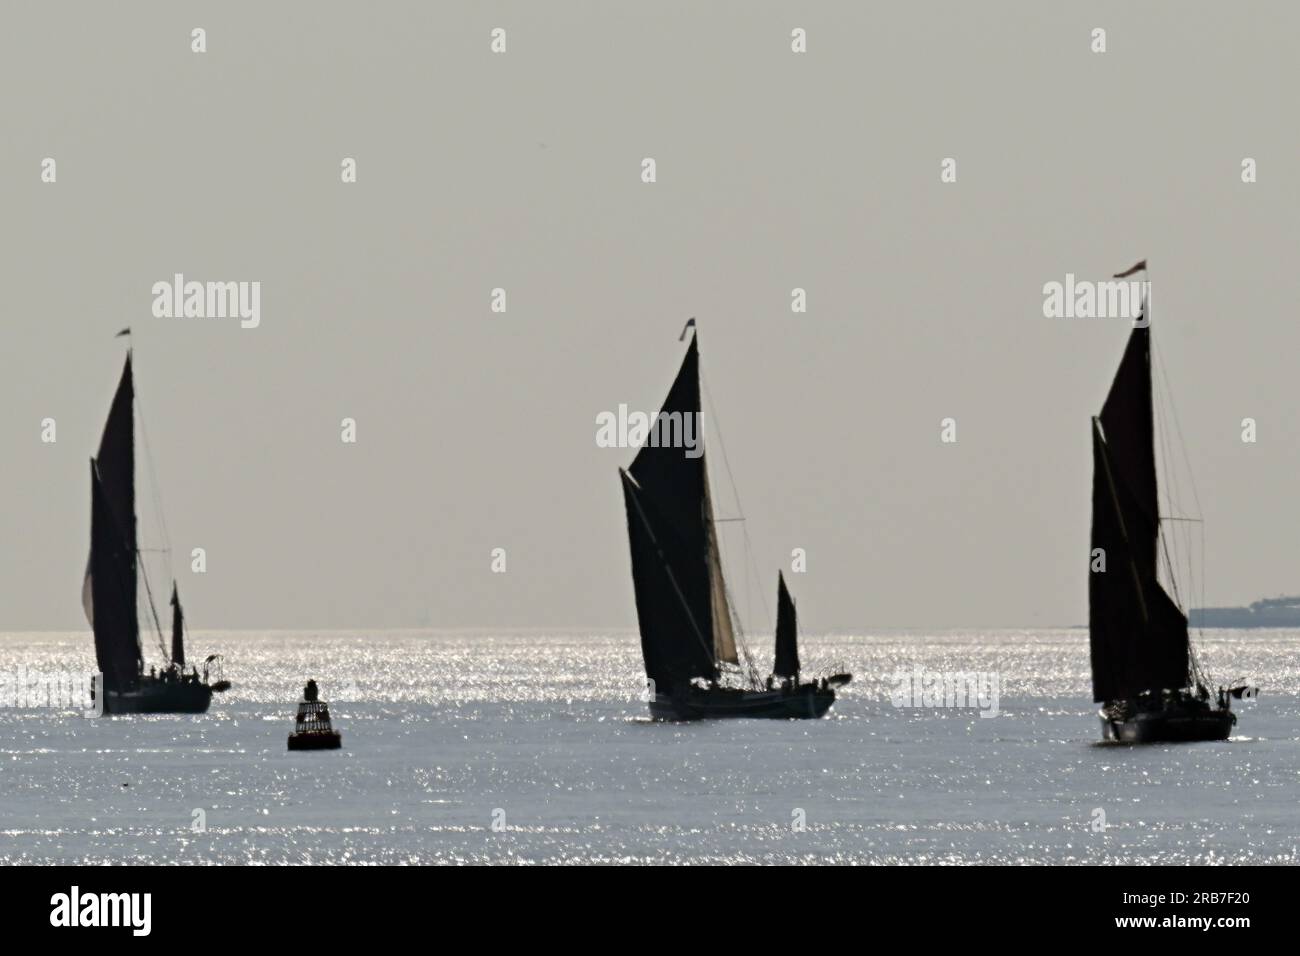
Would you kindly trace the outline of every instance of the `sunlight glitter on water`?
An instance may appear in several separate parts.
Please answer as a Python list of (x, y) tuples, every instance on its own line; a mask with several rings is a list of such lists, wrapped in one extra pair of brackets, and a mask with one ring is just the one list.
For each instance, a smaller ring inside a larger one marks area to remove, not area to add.
[[(980, 862), (1297, 862), (1300, 828), (1292, 808), (1300, 774), (1300, 636), (1289, 632), (1210, 632), (1200, 644), (1202, 658), (1222, 681), (1243, 675), (1261, 684), (1261, 699), (1240, 706), (1239, 733), (1228, 743), (1134, 748), (1099, 745), (1095, 705), (1090, 701), (1086, 631), (1065, 630), (807, 636), (804, 665), (812, 672), (842, 665), (856, 675), (825, 721), (661, 723), (646, 720), (639, 648), (634, 634), (298, 633), (194, 632), (193, 648), (223, 652), (234, 687), (205, 715), (87, 719), (65, 712), (0, 709), (0, 860), (7, 862), (530, 862), (774, 862), (947, 863)], [(991, 720), (970, 709), (895, 708), (889, 701), (896, 669), (1000, 674), (1000, 714)], [(0, 671), (91, 666), (88, 634), (0, 635)], [(306, 677), (316, 676), (345, 740), (342, 752), (289, 754), (284, 743)], [(1105, 812), (1105, 832), (1092, 829), (1097, 809)]]

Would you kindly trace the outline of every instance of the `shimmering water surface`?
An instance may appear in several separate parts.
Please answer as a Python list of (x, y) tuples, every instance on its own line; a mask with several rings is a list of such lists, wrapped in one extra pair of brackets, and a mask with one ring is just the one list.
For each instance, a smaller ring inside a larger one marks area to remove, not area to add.
[[(233, 686), (206, 715), (88, 719), (66, 711), (0, 709), (0, 862), (366, 863), (445, 862), (840, 862), (885, 863), (1064, 862), (1299, 862), (1300, 826), (1300, 633), (1277, 631), (1207, 633), (1199, 648), (1218, 678), (1250, 677), (1262, 686), (1259, 700), (1241, 705), (1237, 731), (1227, 743), (1138, 747), (1100, 745), (1089, 681), (1085, 631), (887, 633), (805, 637), (805, 667), (848, 667), (856, 676), (825, 721), (656, 723), (646, 720), (636, 636), (387, 632), (272, 633), (196, 632), (189, 641), (194, 650), (224, 652)], [(998, 717), (963, 709), (897, 709), (890, 701), (896, 668), (996, 672), (1003, 683)], [(90, 666), (88, 634), (0, 634), (0, 672)], [(290, 754), (285, 749), (297, 698), (308, 675), (317, 677), (345, 740), (342, 752)]]

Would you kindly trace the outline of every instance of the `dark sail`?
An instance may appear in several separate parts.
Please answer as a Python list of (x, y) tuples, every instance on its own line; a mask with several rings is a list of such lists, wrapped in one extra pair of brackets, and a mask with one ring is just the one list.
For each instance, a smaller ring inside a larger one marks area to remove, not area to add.
[(173, 586), (173, 592), (170, 603), (173, 610), (172, 627), (171, 661), (178, 667), (183, 669), (185, 663), (183, 633), (183, 611), (179, 600), (177, 586), (174, 581)]
[[(143, 578), (148, 618), (162, 642), (162, 628), (144, 565), (140, 560), (136, 529), (133, 419), (134, 393), (131, 357), (129, 353), (114, 396), (96, 457), (91, 460), (91, 532), (90, 555), (83, 587), (83, 602), (93, 629), (97, 663), (102, 676), (97, 688), (107, 692), (102, 697), (105, 713), (202, 713), (207, 711), (213, 694), (230, 688), (230, 682), (221, 677), (218, 664), (216, 682), (209, 684), (207, 667), (200, 682), (197, 673), (182, 681), (165, 667), (160, 675), (153, 668), (145, 675), (140, 635), (138, 582)], [(175, 582), (171, 602), (173, 610), (172, 667), (184, 665), (184, 616)], [(220, 659), (214, 654), (206, 659), (209, 664)]]
[(1182, 688), (1190, 685), (1190, 655), (1187, 617), (1158, 583), (1153, 579), (1147, 583), (1148, 592), (1146, 602), (1150, 619), (1145, 641), (1139, 645), (1140, 660), (1139, 670), (1144, 676), (1144, 684), (1150, 688)]
[[(130, 555), (137, 554), (137, 538), (135, 508), (135, 465), (133, 419), (134, 388), (131, 358), (129, 352), (108, 414), (95, 462), (97, 475), (102, 487), (106, 506), (120, 532), (124, 549)], [(86, 580), (83, 589), (83, 601), (89, 622), (94, 623), (93, 590), (91, 579), (92, 555), (87, 564)], [(138, 629), (135, 607), (133, 603), (129, 623), (130, 634), (135, 635)], [(133, 558), (132, 583), (135, 572)]]
[[(721, 573), (710, 570), (715, 559), (704, 455), (689, 458), (682, 443), (663, 440), (657, 446), (647, 439), (626, 473), (622, 473), (640, 632), (648, 676), (663, 690), (694, 677), (716, 678), (718, 673), (715, 645), (715, 588), (722, 589)], [(679, 436), (689, 420), (698, 440), (700, 403), (698, 348), (693, 336), (681, 367), (659, 411)], [(660, 436), (667, 438), (668, 424)], [(718, 605), (725, 609), (725, 596)]]
[(137, 548), (135, 508), (135, 464), (133, 422), (134, 389), (131, 357), (128, 353), (120, 381), (112, 403), (95, 460), (99, 477), (109, 505), (122, 531), (124, 544), (128, 552), (134, 554)]
[(1142, 574), (1155, 575), (1158, 513), (1150, 354), (1150, 328), (1146, 326), (1133, 329), (1100, 416), (1111, 473), (1121, 493), (1134, 558)]
[(1149, 328), (1134, 328), (1100, 417), (1093, 422), (1093, 480), (1091, 549), (1103, 551), (1106, 571), (1090, 570), (1089, 591), (1090, 618), (1089, 623), (1094, 696), (1095, 701), (1130, 700), (1145, 691), (1182, 688), (1189, 684), (1189, 649), (1186, 617), (1158, 583), (1156, 559), (1159, 529), (1151, 384)]
[(137, 635), (136, 596), (136, 555), (127, 546), (94, 460), (91, 464), (92, 505), (91, 528), (90, 590), (94, 609), (93, 628), (97, 662), (106, 688), (113, 690), (127, 689), (134, 685), (141, 669), (142, 657)]
[(626, 507), (635, 596), (646, 676), (654, 681), (657, 691), (667, 691), (696, 677), (714, 679), (718, 674), (709, 637), (709, 607), (707, 586), (702, 590), (690, 573), (679, 574), (677, 568), (690, 565), (690, 553), (685, 542), (629, 474), (620, 471)]
[(800, 670), (797, 645), (797, 620), (795, 607), (784, 582), (783, 575), (779, 572), (778, 581), (778, 598), (775, 643), (775, 658), (773, 674), (778, 677), (796, 678)]

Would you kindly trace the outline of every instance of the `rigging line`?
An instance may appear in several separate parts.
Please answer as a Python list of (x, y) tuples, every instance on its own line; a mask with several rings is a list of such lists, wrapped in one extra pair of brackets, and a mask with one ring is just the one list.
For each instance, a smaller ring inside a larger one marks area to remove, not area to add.
[[(760, 684), (760, 677), (752, 654), (744, 637), (743, 627), (735, 608), (734, 596), (722, 570), (724, 559), (723, 546), (715, 528), (709, 528), (709, 534), (716, 551), (724, 606), (732, 631), (733, 642), (737, 648), (739, 657), (743, 657), (745, 664), (743, 670), (751, 685), (756, 690)], [(746, 614), (751, 612), (750, 603), (752, 596), (752, 589), (746, 586)], [(712, 496), (710, 492), (709, 501), (712, 506)]]
[[(735, 608), (735, 602), (723, 570), (724, 558), (723, 545), (712, 523), (705, 529), (711, 546), (718, 573), (717, 585), (721, 590), (725, 614), (731, 630), (732, 643), (737, 651), (737, 669), (745, 672), (752, 685), (757, 686), (758, 678), (752, 655), (744, 639), (743, 629)], [(713, 497), (709, 485), (709, 470), (706, 464), (703, 470), (705, 483), (706, 509), (711, 515), (713, 511)], [(713, 570), (713, 563), (710, 563), (710, 589), (714, 587)], [(745, 662), (745, 669), (740, 668), (739, 661), (742, 656)], [(711, 523), (717, 519), (710, 519)]]
[[(138, 389), (133, 381), (133, 393), (135, 405), (135, 411), (139, 421), (143, 450), (149, 477), (150, 496), (162, 540), (163, 547), (156, 549), (137, 549), (138, 554), (155, 553), (169, 556), (162, 569), (166, 572), (172, 551), (169, 530), (167, 526), (161, 495), (161, 484), (157, 478), (156, 469), (143, 406)], [(148, 579), (146, 563), (140, 559), (139, 564), (141, 576), (145, 583), (150, 613), (154, 621), (157, 636), (164, 659), (168, 657), (167, 650)]]
[[(1164, 426), (1165, 416), (1164, 407), (1157, 400), (1157, 395), (1152, 395), (1152, 404), (1156, 413), (1156, 431), (1160, 436), (1161, 457), (1165, 459), (1165, 506), (1167, 511), (1175, 511), (1174, 492), (1175, 481), (1169, 466), (1170, 455), (1167, 446), (1168, 429)], [(1175, 604), (1182, 606), (1183, 598), (1179, 591), (1177, 562), (1178, 554), (1178, 540), (1169, 529), (1158, 526), (1157, 530), (1160, 537), (1160, 547), (1165, 559), (1165, 570), (1169, 578), (1169, 586), (1173, 588)], [(1174, 555), (1170, 555), (1170, 537), (1174, 537), (1173, 544)]]
[(148, 599), (148, 604), (154, 623), (160, 649), (164, 660), (168, 657), (167, 649), (164, 640), (161, 626), (154, 603), (146, 569), (141, 561), (139, 567), (140, 576), (144, 583)]
[(155, 466), (142, 403), (137, 389), (133, 389), (135, 396), (136, 413), (139, 419), (142, 442), (145, 453), (145, 459), (149, 474), (151, 497), (159, 525), (164, 547), (160, 551), (170, 554), (172, 549), (161, 498), (161, 486), (157, 479)]
[[(1152, 402), (1155, 413), (1157, 431), (1159, 438), (1158, 448), (1160, 452), (1163, 468), (1166, 505), (1165, 510), (1171, 515), (1181, 512), (1181, 493), (1179, 477), (1173, 466), (1173, 457), (1169, 444), (1169, 430), (1166, 424), (1166, 406), (1160, 401), (1161, 393), (1153, 388)], [(1173, 528), (1161, 525), (1160, 540), (1165, 559), (1166, 571), (1177, 603), (1182, 606), (1181, 590), (1178, 578), (1182, 541)], [(1168, 383), (1160, 373), (1157, 360), (1156, 374), (1151, 377), (1160, 379), (1166, 397), (1168, 393)], [(1194, 575), (1190, 566), (1189, 553), (1188, 580), (1194, 588)], [(1151, 354), (1155, 353), (1153, 336), (1150, 340)]]
[[(1180, 513), (1181, 509), (1175, 506), (1174, 501), (1177, 496), (1177, 476), (1173, 473), (1171, 456), (1168, 445), (1168, 430), (1164, 423), (1165, 407), (1161, 404), (1158, 390), (1153, 386), (1150, 401), (1159, 420), (1155, 425), (1160, 437), (1159, 449), (1164, 460), (1166, 511), (1171, 514)], [(1143, 294), (1142, 309), (1147, 325), (1148, 359), (1148, 377), (1152, 380), (1159, 378), (1164, 389), (1168, 392), (1168, 381), (1163, 376), (1163, 367), (1157, 354), (1155, 337), (1151, 325), (1152, 318), (1149, 297), (1149, 270), (1146, 274), (1148, 294)], [(1168, 576), (1174, 592), (1175, 601), (1181, 605), (1176, 569), (1178, 540), (1173, 541), (1174, 557), (1169, 554), (1172, 529), (1163, 528), (1157, 515), (1159, 537), (1164, 553)]]
[(1189, 486), (1191, 490), (1196, 513), (1203, 518), (1204, 510), (1200, 502), (1198, 490), (1179, 416), (1176, 404), (1173, 400), (1171, 383), (1160, 352), (1153, 349), (1165, 387), (1171, 415), (1175, 428), (1175, 433), (1187, 472)]
[[(1171, 514), (1179, 513), (1182, 509), (1174, 503), (1181, 498), (1178, 479), (1173, 468), (1173, 457), (1169, 447), (1169, 431), (1165, 423), (1166, 410), (1160, 399), (1159, 391), (1153, 387), (1151, 401), (1157, 422), (1155, 426), (1159, 436), (1158, 450), (1161, 454), (1164, 466), (1166, 511)], [(1177, 603), (1181, 606), (1182, 602), (1177, 575), (1180, 542), (1173, 530), (1158, 526), (1169, 579)], [(1150, 378), (1160, 380), (1166, 397), (1169, 391), (1169, 383), (1163, 373), (1163, 367), (1156, 353), (1155, 337), (1151, 329), (1150, 301), (1144, 296), (1143, 309), (1147, 323), (1148, 353), (1148, 370)], [(1188, 576), (1189, 582), (1194, 588), (1194, 580), (1189, 563)]]
[[(701, 366), (699, 376), (714, 426), (728, 479), (737, 510), (743, 518), (744, 512), (725, 445), (725, 440), (723, 436), (720, 421), (707, 379)], [(752, 545), (746, 522), (741, 521), (746, 556), (748, 560), (745, 564), (754, 564)], [(743, 627), (739, 631), (743, 640)], [(764, 613), (766, 618), (766, 606), (764, 600)], [(747, 602), (752, 599), (747, 593)], [(746, 567), (747, 576), (750, 569)], [(756, 563), (754, 570), (756, 575)]]
[[(1176, 404), (1173, 400), (1172, 389), (1161, 353), (1153, 350), (1168, 397), (1169, 408), (1175, 428), (1175, 432), (1186, 470), (1196, 512), (1204, 520), (1204, 510), (1199, 499), (1199, 494)], [(1200, 535), (1201, 551), (1201, 572), (1199, 576), (1200, 606), (1205, 607), (1205, 599), (1207, 554), (1205, 544), (1204, 524), (1202, 522)], [(1204, 629), (1199, 623), (1196, 630), (1203, 636)], [(1194, 590), (1198, 582), (1194, 579), (1192, 585)]]
[[(1169, 431), (1165, 424), (1165, 406), (1160, 401), (1159, 391), (1153, 387), (1150, 399), (1156, 420), (1153, 424), (1159, 435), (1157, 447), (1163, 462), (1166, 509), (1171, 515), (1180, 511), (1181, 493), (1178, 476), (1173, 467), (1173, 458), (1169, 446)], [(1157, 513), (1157, 531), (1159, 546), (1163, 555), (1167, 575), (1176, 605), (1183, 607), (1177, 572), (1180, 543), (1176, 530), (1166, 525)], [(1148, 375), (1150, 379), (1160, 379), (1168, 403), (1172, 408), (1172, 396), (1168, 379), (1156, 348), (1155, 337), (1151, 329), (1151, 307), (1148, 295), (1143, 295), (1142, 312), (1147, 322), (1148, 356)], [(1195, 589), (1195, 579), (1191, 567), (1190, 547), (1188, 553), (1188, 580), (1190, 588)], [(1153, 358), (1157, 374), (1152, 374)], [(1149, 290), (1149, 269), (1147, 278)], [(1195, 668), (1194, 657), (1191, 665)]]
[[(722, 432), (720, 421), (707, 379), (701, 367), (700, 378), (713, 422), (728, 479), (738, 511), (744, 514), (733, 472), (730, 465)], [(751, 571), (756, 582), (760, 580), (753, 552), (752, 543), (746, 522), (741, 521), (747, 562), (746, 572), (747, 578)], [(765, 621), (770, 631), (772, 624), (772, 620), (767, 608), (765, 597), (760, 587), (758, 593)], [(747, 602), (752, 598), (747, 595)]]
[[(1193, 550), (1189, 533), (1166, 527), (1162, 536), (1169, 576), (1175, 590), (1175, 597), (1185, 611), (1190, 611), (1191, 598), (1195, 596), (1197, 579), (1193, 563)], [(1162, 383), (1164, 401), (1157, 404), (1160, 416), (1161, 447), (1165, 466), (1167, 507), (1170, 512), (1181, 511), (1182, 487), (1181, 477), (1175, 467), (1175, 461), (1170, 442), (1170, 430), (1166, 423), (1168, 415), (1166, 404), (1172, 407), (1172, 390), (1162, 362), (1157, 356), (1158, 377)], [(1185, 555), (1188, 598), (1187, 604), (1183, 605), (1182, 590), (1176, 578), (1182, 563), (1179, 559)]]
[[(744, 511), (730, 464), (716, 409), (707, 380), (701, 368), (699, 375), (708, 405), (736, 507), (741, 525), (746, 560), (741, 563), (745, 568), (745, 590), (746, 616), (752, 620), (752, 604), (757, 572), (752, 545), (744, 519)], [(761, 685), (761, 678), (745, 637), (744, 627), (735, 608), (735, 599), (723, 574), (723, 596), (732, 625), (733, 637), (745, 662), (748, 680), (755, 690)], [(723, 558), (722, 546), (715, 529), (713, 538), (719, 549), (720, 569)]]
[[(1162, 393), (1152, 397), (1158, 411), (1162, 453), (1164, 462), (1167, 508), (1172, 512), (1182, 507), (1175, 501), (1181, 501), (1181, 480), (1174, 466), (1174, 458), (1170, 444), (1170, 430), (1166, 423), (1167, 415), (1166, 404), (1172, 407), (1172, 391), (1162, 363), (1157, 357), (1158, 378), (1162, 385)], [(1178, 582), (1177, 571), (1180, 546), (1186, 542), (1187, 576), (1190, 597), (1194, 594), (1196, 581), (1192, 561), (1190, 539), (1185, 542), (1179, 538), (1173, 528), (1162, 528), (1161, 542), (1170, 581), (1173, 588), (1176, 602), (1186, 615), (1190, 613), (1190, 607), (1184, 604)], [(1194, 685), (1204, 683), (1204, 672), (1198, 659), (1195, 646), (1188, 641), (1189, 682)]]
[[(732, 625), (733, 638), (739, 653), (745, 664), (743, 671), (753, 690), (761, 687), (761, 678), (753, 655), (744, 636), (744, 629), (735, 608), (734, 594), (724, 575), (722, 579), (722, 589), (728, 617)], [(747, 571), (745, 593), (746, 613), (752, 620), (752, 601), (754, 590), (752, 583), (752, 574)], [(719, 559), (721, 568), (722, 552), (716, 531), (713, 536), (714, 542), (719, 548)], [(753, 565), (752, 553), (747, 547), (746, 555), (752, 559), (745, 565)]]
[[(1157, 366), (1171, 417), (1174, 423), (1176, 435), (1183, 458), (1197, 514), (1203, 518), (1204, 511), (1200, 503), (1194, 475), (1173, 396), (1171, 381), (1163, 361), (1162, 352), (1155, 347), (1154, 337), (1149, 334), (1150, 350)], [(1193, 676), (1199, 682), (1204, 682), (1206, 675), (1202, 672), (1194, 644), (1188, 640), (1188, 650)], [(1201, 594), (1200, 604), (1204, 608), (1205, 571), (1204, 526), (1202, 522), (1201, 529), (1201, 572), (1199, 579)], [(1191, 541), (1189, 533), (1188, 548), (1188, 565), (1189, 587), (1194, 595), (1198, 583), (1192, 569)], [(1150, 298), (1144, 300), (1144, 311), (1150, 328)], [(1203, 630), (1198, 625), (1198, 632), (1203, 635)], [(1148, 283), (1151, 275), (1147, 269)], [(1170, 439), (1166, 432), (1165, 437), (1166, 442)], [(1173, 464), (1167, 460), (1166, 465)], [(1171, 473), (1173, 468), (1167, 468)]]

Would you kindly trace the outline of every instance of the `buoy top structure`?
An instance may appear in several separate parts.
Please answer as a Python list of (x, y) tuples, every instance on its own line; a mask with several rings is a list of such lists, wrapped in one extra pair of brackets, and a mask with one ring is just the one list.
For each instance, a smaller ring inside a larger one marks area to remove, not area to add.
[(294, 731), (288, 735), (288, 750), (296, 750), (341, 749), (341, 734), (332, 729), (328, 704), (319, 700), (319, 689), (315, 679), (310, 679), (304, 688), (303, 700), (299, 702)]

